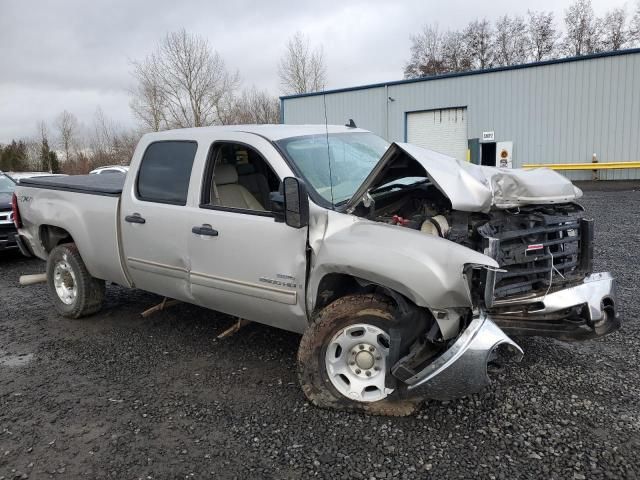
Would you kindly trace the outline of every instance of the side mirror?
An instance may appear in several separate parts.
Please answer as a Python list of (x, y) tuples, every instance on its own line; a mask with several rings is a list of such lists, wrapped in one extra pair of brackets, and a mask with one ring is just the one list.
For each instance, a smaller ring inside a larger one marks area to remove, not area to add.
[(303, 181), (294, 177), (286, 177), (283, 181), (284, 193), (285, 223), (289, 226), (296, 228), (302, 228), (308, 226), (309, 222), (309, 200), (306, 185)]
[(309, 204), (308, 193), (304, 182), (294, 177), (286, 177), (283, 181), (281, 188), (281, 192), (273, 192), (270, 194), (271, 204), (271, 208), (276, 221), (283, 222), (294, 228), (302, 228), (308, 225), (309, 221)]

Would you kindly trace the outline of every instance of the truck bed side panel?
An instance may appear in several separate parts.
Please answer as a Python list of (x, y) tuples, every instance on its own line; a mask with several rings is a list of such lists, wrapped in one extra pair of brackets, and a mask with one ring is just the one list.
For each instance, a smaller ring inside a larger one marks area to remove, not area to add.
[(119, 196), (114, 196), (89, 194), (46, 188), (36, 188), (20, 185), (16, 191), (23, 224), (20, 234), (28, 240), (35, 255), (45, 260), (48, 255), (40, 238), (43, 225), (60, 227), (70, 233), (74, 240), (90, 274), (94, 277), (124, 285), (129, 285), (120, 257), (117, 226), (118, 218)]

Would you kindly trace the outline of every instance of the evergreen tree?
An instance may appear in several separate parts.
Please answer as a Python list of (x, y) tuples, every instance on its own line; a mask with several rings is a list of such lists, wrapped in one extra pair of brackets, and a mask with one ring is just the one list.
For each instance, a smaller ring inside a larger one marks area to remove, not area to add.
[(28, 166), (26, 144), (21, 140), (17, 142), (14, 139), (9, 145), (5, 146), (0, 157), (0, 170), (5, 171), (22, 171), (26, 170)]
[(50, 150), (47, 139), (43, 138), (41, 145), (40, 160), (40, 165), (39, 170), (44, 171), (50, 171), (51, 166), (50, 165)]
[(50, 169), (51, 167), (50, 173), (60, 173), (60, 166), (57, 154), (55, 151), (50, 150), (49, 153), (49, 163)]

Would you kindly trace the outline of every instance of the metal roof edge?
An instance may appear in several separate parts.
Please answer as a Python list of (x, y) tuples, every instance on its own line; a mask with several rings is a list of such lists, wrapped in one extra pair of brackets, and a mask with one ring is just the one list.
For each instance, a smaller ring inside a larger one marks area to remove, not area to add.
[(385, 82), (348, 87), (316, 92), (279, 96), (282, 105), (285, 100), (291, 99), (316, 96), (362, 90), (398, 85), (468, 76), (529, 68), (602, 58), (634, 54), (640, 54), (640, 48), (628, 49), (561, 58), (508, 66), (495, 67), (481, 70), (473, 70), (462, 72), (455, 72), (438, 75)]

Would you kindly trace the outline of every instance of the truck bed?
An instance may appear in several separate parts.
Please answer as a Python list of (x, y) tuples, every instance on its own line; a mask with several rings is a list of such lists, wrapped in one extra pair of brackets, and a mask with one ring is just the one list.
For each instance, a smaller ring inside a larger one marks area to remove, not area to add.
[(100, 174), (78, 175), (55, 177), (43, 177), (27, 178), (20, 180), (19, 184), (28, 187), (67, 191), (86, 194), (118, 197), (121, 195), (126, 176), (125, 174), (113, 174)]
[(19, 182), (15, 191), (18, 198), (21, 218), (23, 226), (19, 231), (31, 248), (34, 255), (44, 260), (48, 258), (48, 252), (42, 240), (43, 228), (55, 227), (68, 233), (77, 247), (90, 274), (95, 277), (128, 286), (128, 280), (123, 269), (119, 246), (119, 206), (125, 175), (111, 174), (95, 174), (80, 176), (28, 178)]

